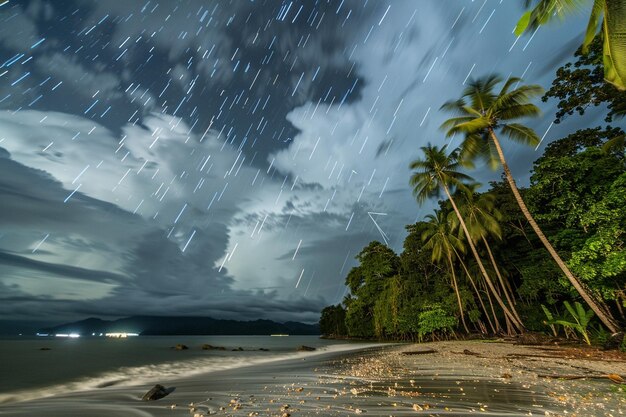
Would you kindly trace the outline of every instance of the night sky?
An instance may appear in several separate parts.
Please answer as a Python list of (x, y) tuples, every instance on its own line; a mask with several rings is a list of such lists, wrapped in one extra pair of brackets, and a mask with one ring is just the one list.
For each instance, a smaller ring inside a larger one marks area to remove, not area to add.
[[(108, 318), (139, 314), (215, 316), (221, 318), (317, 321), (322, 306), (341, 301), (345, 293), (344, 279), (361, 247), (373, 240), (384, 241), (400, 252), (407, 226), (435, 208), (435, 201), (419, 208), (411, 195), (408, 166), (425, 143), (446, 143), (439, 126), (447, 115), (438, 111), (442, 103), (459, 96), (467, 79), (496, 71), (549, 87), (558, 66), (569, 60), (581, 41), (587, 13), (537, 30), (536, 34), (517, 38), (512, 31), (522, 11), (522, 2), (509, 0), (391, 0), (204, 0), (108, 0), (0, 1), (0, 319), (68, 321), (93, 316)], [(551, 126), (556, 102), (540, 103), (544, 116), (529, 123), (544, 139), (538, 150), (507, 143), (504, 149), (519, 183), (528, 185), (529, 171), (545, 144), (583, 126), (601, 124), (602, 108)], [(501, 175), (480, 166), (470, 174), (484, 183)]]

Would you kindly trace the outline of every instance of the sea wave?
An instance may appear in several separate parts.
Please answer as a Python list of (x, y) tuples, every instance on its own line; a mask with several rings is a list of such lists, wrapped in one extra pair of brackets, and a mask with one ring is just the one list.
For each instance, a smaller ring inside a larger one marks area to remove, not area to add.
[(150, 384), (157, 380), (174, 380), (202, 374), (274, 362), (315, 356), (330, 353), (337, 353), (364, 349), (377, 346), (377, 344), (340, 344), (322, 347), (312, 352), (296, 352), (277, 354), (257, 354), (242, 356), (212, 356), (208, 357), (131, 367), (122, 367), (96, 375), (42, 388), (22, 390), (0, 394), (0, 404), (28, 401), (58, 395), (123, 386), (133, 386)]

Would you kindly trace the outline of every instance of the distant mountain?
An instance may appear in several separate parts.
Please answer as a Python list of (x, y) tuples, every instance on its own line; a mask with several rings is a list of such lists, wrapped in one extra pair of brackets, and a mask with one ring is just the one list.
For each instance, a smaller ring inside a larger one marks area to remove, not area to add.
[(39, 329), (43, 326), (49, 326), (55, 323), (47, 321), (45, 322), (39, 321), (7, 320), (0, 320), (0, 336), (16, 336), (21, 334), (28, 335), (32, 335)]
[(97, 318), (91, 318), (71, 323), (67, 323), (56, 326), (40, 329), (39, 333), (57, 334), (62, 333), (77, 333), (83, 335), (120, 332), (137, 333), (144, 335), (262, 335), (279, 334), (302, 335), (320, 335), (318, 324), (313, 325), (297, 322), (291, 322), (280, 323), (269, 320), (244, 321), (215, 319), (208, 317), (182, 317), (160, 316), (132, 316), (111, 321), (107, 321)]

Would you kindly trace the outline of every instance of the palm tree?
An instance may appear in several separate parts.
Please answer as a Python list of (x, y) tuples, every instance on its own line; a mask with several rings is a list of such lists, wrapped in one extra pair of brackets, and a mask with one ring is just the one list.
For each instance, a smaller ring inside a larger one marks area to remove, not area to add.
[[(604, 39), (603, 56), (605, 80), (620, 90), (626, 90), (626, 38), (624, 34), (624, 23), (626, 19), (626, 3), (622, 0), (594, 0), (583, 43), (583, 53), (587, 52), (589, 46), (598, 32), (598, 27), (602, 18), (602, 31)], [(580, 10), (585, 2), (580, 0), (538, 0), (533, 8), (527, 11), (519, 21), (514, 32), (519, 36), (525, 32), (534, 30), (540, 26), (547, 23), (555, 17), (562, 18), (566, 15)], [(530, 0), (525, 0), (525, 7), (528, 8), (534, 3)]]
[(492, 194), (484, 193), (476, 197), (475, 193), (481, 184), (473, 184), (468, 187), (470, 192), (464, 193), (463, 203), (460, 207), (461, 214), (466, 219), (470, 233), (475, 242), (482, 242), (486, 250), (503, 292), (506, 298), (512, 312), (521, 323), (522, 321), (515, 307), (515, 301), (507, 281), (503, 278), (494, 256), (487, 238), (492, 236), (501, 241), (502, 235), (499, 221), (502, 217), (501, 213), (495, 207), (495, 198)]
[(542, 88), (536, 85), (523, 85), (511, 90), (513, 84), (521, 82), (520, 78), (513, 77), (505, 80), (499, 93), (494, 92), (495, 87), (503, 81), (498, 75), (490, 75), (470, 82), (463, 92), (460, 99), (445, 103), (441, 109), (457, 112), (457, 116), (447, 120), (440, 127), (447, 131), (447, 137), (460, 133), (464, 135), (464, 141), (461, 147), (463, 157), (472, 159), (479, 156), (485, 158), (492, 168), (496, 168), (498, 160), (502, 166), (508, 183), (523, 214), (552, 257), (581, 296), (607, 327), (611, 331), (615, 333), (619, 328), (617, 323), (603, 303), (595, 298), (572, 273), (540, 229), (524, 202), (509, 168), (499, 141), (495, 133), (497, 129), (510, 139), (524, 144), (535, 145), (539, 143), (539, 137), (532, 129), (519, 123), (510, 122), (525, 117), (536, 116), (540, 113), (538, 107), (529, 102), (532, 97), (541, 94)]
[[(492, 304), (490, 303), (493, 314), (493, 322), (486, 307), (484, 303), (480, 292), (463, 258), (462, 254), (455, 250), (455, 253), (463, 269), (475, 292), (484, 314), (491, 329), (494, 334), (498, 333), (500, 331), (501, 327), (494, 310)], [(491, 300), (488, 293), (487, 293), (489, 301), (491, 302)]]
[(410, 165), (410, 169), (415, 171), (410, 179), (410, 184), (413, 188), (413, 192), (420, 205), (428, 198), (438, 196), (442, 189), (450, 202), (465, 236), (469, 246), (483, 276), (495, 298), (505, 314), (514, 324), (519, 331), (523, 331), (523, 325), (515, 318), (499, 296), (480, 258), (466, 225), (450, 192), (450, 188), (463, 188), (463, 182), (472, 179), (458, 170), (462, 167), (459, 148), (455, 149), (446, 155), (445, 147), (441, 148), (429, 144), (421, 149), (424, 154), (424, 159), (416, 159)]
[(466, 333), (470, 333), (466, 323), (463, 305), (458, 287), (453, 259), (453, 251), (459, 251), (464, 252), (465, 248), (454, 232), (453, 227), (446, 214), (442, 211), (436, 211), (434, 215), (430, 214), (426, 216), (426, 227), (421, 237), (424, 244), (424, 248), (431, 250), (431, 260), (435, 263), (441, 262), (445, 258), (451, 277), (452, 286), (457, 298), (461, 320)]

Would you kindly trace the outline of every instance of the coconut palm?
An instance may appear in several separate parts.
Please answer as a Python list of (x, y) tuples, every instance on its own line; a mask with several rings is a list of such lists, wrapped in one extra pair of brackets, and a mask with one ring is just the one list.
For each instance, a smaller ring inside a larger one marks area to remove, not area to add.
[[(589, 46), (598, 32), (598, 26), (602, 20), (603, 46), (603, 56), (605, 80), (621, 90), (626, 90), (626, 38), (624, 34), (626, 18), (626, 3), (622, 0), (594, 0), (583, 44), (583, 53), (587, 52)], [(522, 16), (515, 29), (515, 33), (519, 36), (525, 32), (534, 30), (540, 26), (549, 22), (555, 17), (563, 18), (565, 15), (580, 11), (588, 1), (578, 0), (540, 0), (536, 2), (525, 0), (525, 5), (527, 9), (534, 3), (536, 4)]]
[(497, 293), (496, 289), (481, 260), (466, 225), (452, 196), (450, 189), (463, 188), (463, 181), (472, 180), (469, 176), (459, 171), (463, 165), (460, 158), (460, 150), (456, 148), (446, 155), (445, 147), (441, 148), (429, 144), (421, 149), (424, 154), (424, 159), (416, 159), (410, 165), (410, 169), (415, 171), (410, 179), (410, 184), (413, 188), (413, 192), (419, 204), (423, 204), (428, 198), (439, 196), (441, 191), (445, 193), (456, 215), (472, 253), (491, 292), (505, 314), (514, 324), (519, 331), (523, 331), (523, 325), (516, 319)]
[(469, 333), (465, 318), (463, 305), (458, 287), (453, 259), (453, 252), (460, 251), (464, 253), (465, 249), (460, 239), (457, 237), (452, 225), (447, 216), (443, 211), (436, 211), (434, 215), (430, 214), (425, 217), (426, 225), (421, 237), (425, 248), (431, 250), (431, 259), (434, 263), (438, 263), (445, 259), (451, 278), (452, 287), (455, 293), (457, 299), (461, 320), (466, 333)]
[(477, 286), (463, 258), (463, 255), (459, 251), (455, 251), (457, 258), (473, 288), (475, 292), (486, 319), (491, 329), (494, 334), (499, 333), (501, 326), (494, 311), (492, 303), (491, 306), (493, 317), (493, 322), (486, 307), (483, 301), (480, 291)]
[[(514, 121), (521, 118), (539, 115), (539, 108), (530, 102), (531, 98), (542, 93), (541, 87), (534, 85), (524, 85), (511, 89), (515, 83), (520, 83), (521, 79), (513, 77), (503, 81), (498, 75), (490, 75), (470, 82), (464, 90), (460, 99), (445, 103), (441, 109), (455, 112), (456, 116), (449, 119), (442, 124), (441, 128), (447, 131), (447, 137), (459, 134), (464, 135), (461, 154), (466, 158), (484, 157), (494, 169), (498, 162), (502, 165), (506, 179), (524, 216), (557, 264), (580, 295), (612, 333), (617, 332), (619, 327), (604, 304), (595, 298), (571, 272), (537, 224), (524, 202), (509, 168), (496, 132), (498, 131), (510, 139), (519, 143), (534, 145), (539, 144), (539, 136), (530, 128)], [(504, 83), (499, 92), (494, 91), (499, 83)]]
[(495, 198), (492, 194), (484, 193), (477, 196), (475, 193), (481, 184), (473, 184), (468, 187), (470, 192), (464, 194), (463, 202), (460, 206), (460, 210), (462, 215), (466, 220), (470, 233), (476, 244), (480, 242), (484, 245), (503, 292), (512, 312), (519, 321), (522, 321), (515, 307), (515, 301), (507, 281), (504, 279), (495, 259), (488, 240), (489, 237), (493, 237), (499, 240), (503, 239), (499, 222), (502, 217), (501, 213), (495, 207)]

